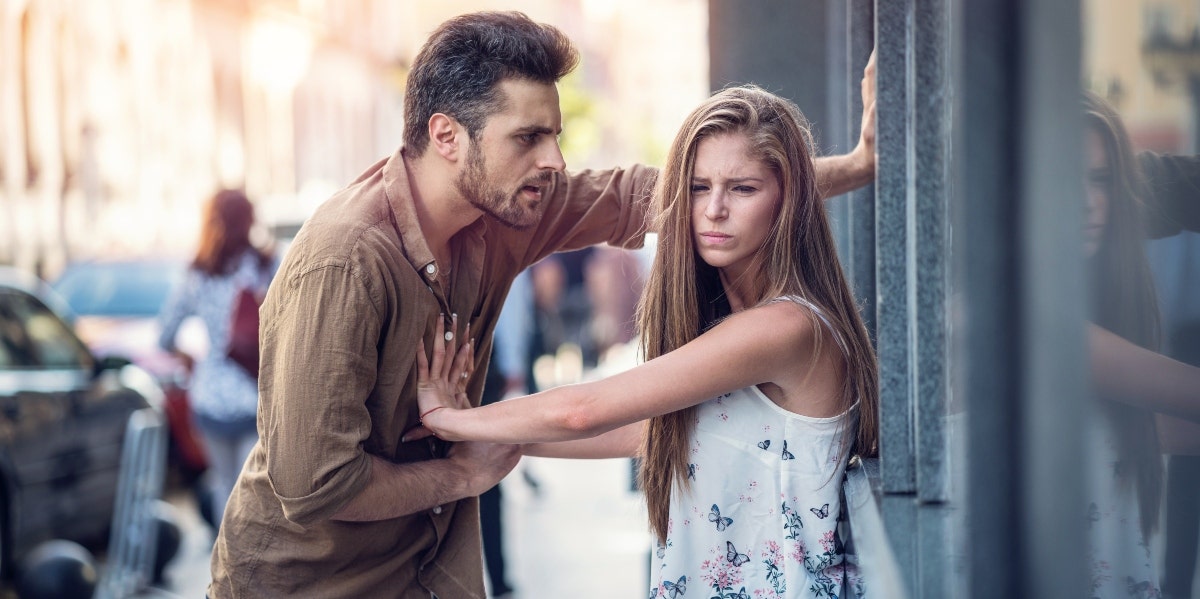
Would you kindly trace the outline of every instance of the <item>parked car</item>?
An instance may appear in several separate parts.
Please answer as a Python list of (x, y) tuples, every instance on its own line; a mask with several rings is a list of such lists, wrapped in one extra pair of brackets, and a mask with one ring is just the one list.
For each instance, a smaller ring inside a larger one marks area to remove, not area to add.
[[(192, 424), (188, 394), (188, 367), (183, 360), (159, 347), (158, 340), (161, 328), (156, 317), (170, 293), (183, 279), (188, 265), (182, 260), (155, 258), (147, 259), (84, 261), (69, 264), (53, 283), (54, 289), (69, 305), (76, 331), (96, 356), (125, 358), (149, 372), (165, 393), (164, 410), (169, 430), (169, 484), (178, 484), (198, 490), (197, 483), (207, 466), (201, 438)], [(186, 323), (179, 340), (180, 348), (194, 356), (202, 356), (206, 348), (207, 338), (200, 321)], [(201, 494), (197, 494), (198, 501), (206, 498)]]
[(60, 306), (49, 287), (32, 275), (9, 267), (0, 267), (0, 577), (10, 578), (20, 560), (41, 541), (64, 538), (94, 548), (107, 542), (114, 510), (123, 441), (130, 413), (162, 403), (162, 395), (148, 374), (117, 358), (100, 359), (94, 356), (65, 320)]

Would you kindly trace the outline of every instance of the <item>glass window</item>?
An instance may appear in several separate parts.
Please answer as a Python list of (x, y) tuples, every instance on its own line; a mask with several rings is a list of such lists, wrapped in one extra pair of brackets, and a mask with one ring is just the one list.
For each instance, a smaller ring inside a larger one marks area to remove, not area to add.
[(156, 316), (171, 290), (179, 284), (185, 273), (185, 267), (177, 263), (148, 261), (127, 263), (87, 263), (69, 267), (62, 277), (54, 284), (55, 290), (67, 301), (73, 313), (83, 316), (134, 316), (151, 317)]
[(93, 359), (88, 351), (64, 322), (60, 319), (41, 302), (28, 294), (11, 290), (2, 290), (0, 294), (0, 366), (11, 368), (93, 368)]

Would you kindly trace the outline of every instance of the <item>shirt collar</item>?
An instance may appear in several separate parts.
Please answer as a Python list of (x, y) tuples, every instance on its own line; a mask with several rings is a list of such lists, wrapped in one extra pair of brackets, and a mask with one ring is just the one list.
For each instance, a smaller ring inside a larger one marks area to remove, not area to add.
[[(436, 280), (440, 270), (452, 266), (437, 264), (420, 227), (416, 213), (408, 174), (404, 160), (404, 150), (403, 146), (388, 159), (383, 168), (384, 189), (400, 238), (402, 250), (412, 267), (429, 283)], [(478, 255), (482, 250), (487, 227), (486, 218), (480, 218), (456, 235), (460, 253), (458, 260), (462, 266), (470, 266), (469, 270), (478, 272), (482, 265), (482, 257)]]
[(404, 148), (400, 147), (388, 160), (383, 167), (383, 175), (388, 202), (399, 234), (402, 250), (414, 269), (429, 281), (437, 278), (437, 269), (445, 266), (436, 264), (432, 253), (420, 228), (416, 213), (407, 171), (404, 161)]

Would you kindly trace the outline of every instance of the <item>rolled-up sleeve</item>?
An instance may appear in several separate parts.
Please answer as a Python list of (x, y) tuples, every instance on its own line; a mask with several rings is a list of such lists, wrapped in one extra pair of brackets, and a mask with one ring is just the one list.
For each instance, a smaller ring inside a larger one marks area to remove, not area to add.
[(288, 286), (286, 293), (273, 293), (268, 299), (269, 313), (264, 313), (263, 338), (264, 368), (260, 376), (260, 430), (267, 455), (267, 476), (288, 520), (301, 524), (330, 517), (369, 482), (371, 462), (362, 445), (371, 433), (371, 419), (365, 402), (376, 382), (378, 337), (381, 327), (383, 298), (372, 292), (372, 282), (343, 265), (327, 264), (276, 282)]

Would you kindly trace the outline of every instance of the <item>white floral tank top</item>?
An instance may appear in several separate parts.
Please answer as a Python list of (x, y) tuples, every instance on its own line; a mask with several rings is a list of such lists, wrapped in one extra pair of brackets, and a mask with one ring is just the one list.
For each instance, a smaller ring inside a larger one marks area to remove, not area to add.
[(688, 492), (676, 491), (671, 500), (667, 539), (653, 549), (650, 597), (673, 599), (699, 598), (746, 599), (808, 597), (862, 597), (862, 580), (854, 566), (846, 562), (838, 525), (842, 517), (840, 495), (847, 458), (843, 443), (856, 427), (857, 407), (832, 418), (808, 418), (782, 409), (753, 385), (715, 398), (698, 406), (697, 424), (692, 437)]

